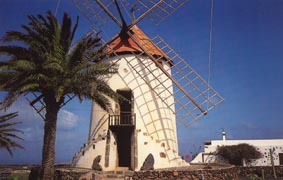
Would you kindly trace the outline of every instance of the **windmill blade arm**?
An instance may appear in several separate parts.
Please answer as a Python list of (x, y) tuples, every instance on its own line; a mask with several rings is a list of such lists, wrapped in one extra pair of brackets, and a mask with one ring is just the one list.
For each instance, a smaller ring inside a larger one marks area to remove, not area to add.
[(141, 12), (136, 20), (134, 20), (133, 24), (135, 24), (141, 20), (146, 17), (157, 25), (159, 24), (166, 19), (166, 17), (170, 16), (172, 14), (179, 8), (189, 1), (190, 0), (136, 0), (136, 4), (138, 4), (138, 8), (140, 12)]
[(139, 22), (149, 14), (153, 11), (162, 3), (163, 3), (164, 0), (161, 0), (158, 2), (145, 12), (132, 22), (132, 23), (129, 28), (130, 28)]
[(122, 28), (122, 23), (120, 22), (119, 21), (111, 12), (112, 11), (108, 10), (108, 8), (99, 0), (95, 0), (97, 3), (104, 11), (118, 26)]

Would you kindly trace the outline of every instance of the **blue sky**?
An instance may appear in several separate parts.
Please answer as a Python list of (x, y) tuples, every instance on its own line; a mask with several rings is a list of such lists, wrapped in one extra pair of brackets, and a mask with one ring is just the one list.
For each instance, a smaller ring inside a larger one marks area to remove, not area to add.
[[(283, 0), (214, 0), (213, 34), (211, 64), (211, 84), (226, 100), (205, 116), (188, 128), (178, 125), (179, 150), (181, 155), (197, 151), (204, 140), (221, 139), (221, 128), (225, 129), (228, 139), (260, 139), (283, 138), (283, 119), (282, 115), (283, 89), (283, 20)], [(210, 0), (191, 0), (157, 27), (145, 19), (138, 24), (150, 38), (158, 34), (195, 69), (207, 80), (208, 74), (208, 61)], [(73, 155), (87, 139), (90, 112), (90, 102), (86, 101), (81, 104), (74, 100), (60, 111), (56, 147), (56, 162), (65, 162), (70, 161)], [(10, 112), (18, 111), (20, 116), (16, 118), (24, 122), (17, 127), (24, 131), (25, 142), (20, 142), (26, 150), (14, 150), (14, 158), (9, 157), (8, 153), (2, 150), (0, 152), (0, 164), (32, 164), (41, 162), (41, 151), (43, 131), (43, 122), (40, 118), (28, 105), (24, 97), (11, 107)], [(58, 0), (0, 0), (0, 37), (8, 30), (19, 29), (20, 25), (27, 22), (26, 15), (44, 13), (48, 10), (55, 12)], [(90, 24), (69, 0), (61, 0), (57, 15), (59, 19), (66, 10), (73, 18), (80, 15), (80, 22), (76, 39), (92, 28)], [(111, 30), (104, 29), (103, 36), (108, 37)], [(115, 26), (112, 30), (120, 31)]]

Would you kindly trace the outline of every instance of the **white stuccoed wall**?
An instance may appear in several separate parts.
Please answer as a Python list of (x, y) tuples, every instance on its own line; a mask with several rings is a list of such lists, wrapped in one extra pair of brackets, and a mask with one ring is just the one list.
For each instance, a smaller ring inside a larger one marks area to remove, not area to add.
[[(225, 145), (235, 145), (239, 144), (244, 143), (255, 146), (257, 150), (258, 150), (262, 153), (263, 157), (259, 159), (256, 160), (249, 165), (254, 166), (270, 166), (271, 162), (269, 154), (270, 149), (274, 150), (273, 156), (274, 162), (275, 165), (279, 165), (279, 153), (283, 153), (283, 139), (271, 139), (263, 140), (265, 139), (259, 140), (261, 139), (257, 140), (213, 140), (211, 141), (211, 145), (205, 145), (204, 152), (206, 154), (212, 153), (216, 151), (217, 147)], [(215, 156), (213, 155), (204, 155), (204, 161), (205, 163), (209, 163), (217, 161)], [(195, 163), (202, 163), (202, 154), (204, 153), (199, 153), (197, 157), (193, 160), (190, 162)]]
[[(160, 168), (172, 167), (188, 165), (181, 158), (178, 154), (178, 145), (175, 114), (171, 110), (167, 108), (166, 104), (171, 105), (171, 109), (174, 109), (174, 102), (172, 82), (169, 80), (163, 82), (167, 77), (159, 70), (155, 71), (156, 67), (148, 57), (144, 56), (137, 57), (145, 64), (146, 64), (148, 69), (154, 73), (163, 84), (164, 86), (160, 85), (160, 82), (153, 77), (139, 62), (134, 55), (126, 55), (118, 62), (119, 66), (119, 73), (112, 76), (108, 81), (108, 83), (113, 90), (122, 89), (131, 89), (134, 97), (134, 112), (136, 115), (136, 125), (137, 157), (138, 163), (135, 170), (139, 170), (147, 156), (151, 153), (154, 157), (155, 163), (154, 165), (155, 169)], [(90, 136), (89, 141), (91, 145), (91, 139), (97, 139), (98, 135), (106, 134), (108, 129), (107, 113), (97, 106), (93, 105), (92, 110), (90, 128)], [(93, 149), (89, 148), (84, 154), (84, 156), (77, 158), (75, 165), (79, 167), (83, 167), (90, 168), (93, 160), (97, 155), (101, 155), (102, 159), (100, 164), (104, 166), (106, 140), (102, 140), (94, 145), (98, 148)], [(110, 162), (109, 167), (103, 167), (104, 170), (112, 170), (116, 168), (117, 160), (117, 154), (115, 142), (111, 142)], [(165, 102), (158, 97), (149, 87), (146, 83), (147, 82), (156, 88), (155, 91), (160, 92), (160, 96), (165, 99)], [(132, 67), (139, 71), (143, 68), (142, 73), (146, 78), (145, 80), (138, 75)], [(170, 65), (164, 61), (163, 66), (170, 74)], [(115, 109), (115, 103), (112, 101), (112, 108)], [(171, 92), (163, 91), (164, 88), (168, 89)], [(115, 141), (113, 135), (110, 140)], [(165, 154), (166, 157), (160, 157)], [(114, 62), (117, 59), (113, 58)]]

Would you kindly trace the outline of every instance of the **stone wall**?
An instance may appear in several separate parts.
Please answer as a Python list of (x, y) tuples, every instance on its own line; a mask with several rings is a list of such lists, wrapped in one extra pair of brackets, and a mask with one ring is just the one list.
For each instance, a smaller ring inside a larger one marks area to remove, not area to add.
[[(87, 169), (69, 168), (56, 168), (55, 179), (58, 180), (103, 180), (107, 179), (120, 180), (140, 180), (144, 179), (151, 180), (166, 180), (170, 179), (179, 180), (242, 180), (261, 179), (272, 180), (279, 179), (283, 180), (283, 166), (276, 166), (275, 169), (277, 177), (278, 178), (274, 178), (273, 168), (269, 166), (259, 167), (236, 167), (232, 166), (226, 167), (222, 167), (208, 166), (208, 165), (201, 169), (192, 169), (192, 167), (175, 170), (174, 169), (146, 171), (139, 171), (135, 172), (131, 171), (119, 171), (101, 172)], [(21, 177), (17, 179), (26, 180), (33, 180), (37, 179), (38, 173), (39, 168), (32, 168), (31, 174), (29, 169), (9, 168), (0, 168), (0, 179), (7, 180), (12, 178)], [(30, 174), (29, 179), (28, 174)]]
[(238, 180), (238, 174), (235, 168), (224, 168), (226, 169), (221, 169), (213, 170), (215, 169), (205, 170), (178, 170), (172, 171), (168, 170), (156, 171), (145, 171), (135, 172), (132, 178), (132, 179), (136, 180), (143, 179), (152, 179), (156, 180), (163, 179), (186, 180), (205, 180), (203, 179), (212, 180)]
[[(239, 177), (255, 177), (268, 179), (270, 178), (274, 178), (274, 174), (273, 169), (271, 166), (258, 166), (254, 167), (237, 167), (237, 172), (238, 170)], [(275, 172), (278, 180), (279, 179), (283, 179), (283, 166), (275, 166)]]
[[(106, 171), (106, 172), (91, 170), (92, 169), (72, 168), (57, 168), (55, 172), (54, 179), (55, 180), (107, 180), (111, 179), (114, 180), (123, 180), (126, 178), (131, 179), (132, 175), (133, 177), (133, 172), (131, 171)], [(30, 174), (29, 176), (29, 180), (39, 180), (39, 176), (40, 168), (38, 167), (32, 169)]]
[[(275, 179), (272, 167), (270, 166), (266, 166), (262, 167), (235, 167), (216, 169), (191, 170), (176, 170), (148, 171), (143, 171), (135, 172), (131, 179), (137, 180), (142, 179), (150, 179), (159, 180), (163, 179), (186, 180), (227, 180), (250, 179), (252, 178), (257, 179), (263, 178), (268, 179)], [(283, 166), (276, 166), (275, 169), (277, 179), (283, 179)]]

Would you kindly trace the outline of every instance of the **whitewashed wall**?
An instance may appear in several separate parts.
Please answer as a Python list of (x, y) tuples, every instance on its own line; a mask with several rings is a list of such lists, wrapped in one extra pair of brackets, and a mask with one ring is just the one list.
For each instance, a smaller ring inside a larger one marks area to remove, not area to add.
[(209, 163), (218, 161), (222, 161), (220, 159), (216, 159), (216, 157), (212, 153), (216, 151), (217, 147), (225, 145), (235, 145), (239, 144), (244, 143), (255, 146), (257, 150), (261, 152), (263, 156), (261, 158), (254, 161), (250, 164), (247, 165), (256, 166), (270, 166), (271, 164), (270, 153), (270, 149), (274, 150), (273, 153), (274, 164), (279, 166), (279, 153), (283, 153), (283, 139), (272, 139), (268, 140), (213, 140), (211, 141), (211, 145), (205, 145), (204, 150), (204, 152), (198, 154), (196, 158), (190, 162), (195, 163), (202, 163), (204, 159), (204, 163)]

